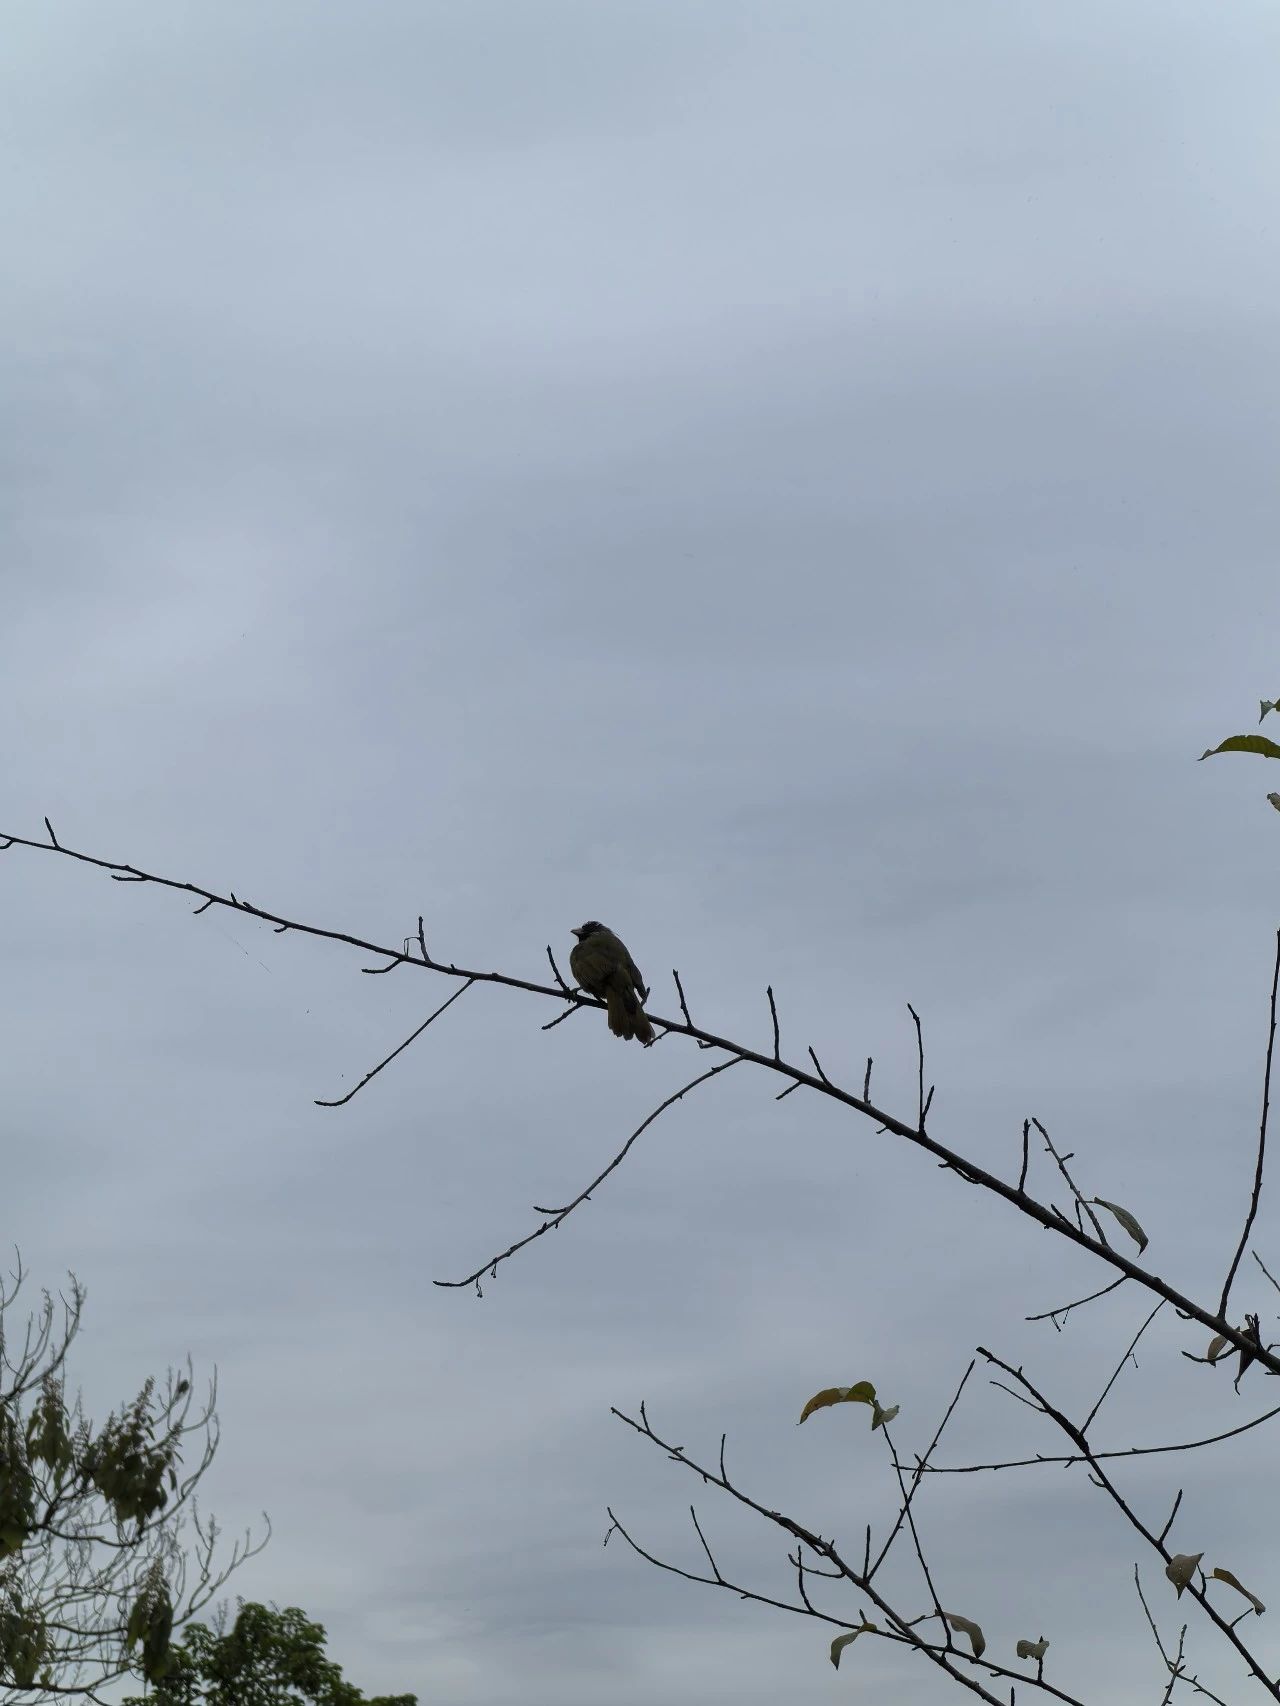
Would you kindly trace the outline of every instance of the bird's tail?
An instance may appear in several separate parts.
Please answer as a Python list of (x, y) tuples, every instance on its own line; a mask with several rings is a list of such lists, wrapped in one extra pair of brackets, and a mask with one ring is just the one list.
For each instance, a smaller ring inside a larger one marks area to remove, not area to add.
[(654, 1041), (653, 1027), (633, 993), (609, 989), (606, 998), (609, 1028), (614, 1035), (624, 1039), (638, 1039), (646, 1046)]

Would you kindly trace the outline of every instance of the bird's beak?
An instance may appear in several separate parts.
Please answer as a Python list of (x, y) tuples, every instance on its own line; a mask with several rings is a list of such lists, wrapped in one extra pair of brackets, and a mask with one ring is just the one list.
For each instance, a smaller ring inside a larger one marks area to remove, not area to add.
[(581, 940), (583, 933), (581, 927), (574, 927), (571, 931), (575, 938)]

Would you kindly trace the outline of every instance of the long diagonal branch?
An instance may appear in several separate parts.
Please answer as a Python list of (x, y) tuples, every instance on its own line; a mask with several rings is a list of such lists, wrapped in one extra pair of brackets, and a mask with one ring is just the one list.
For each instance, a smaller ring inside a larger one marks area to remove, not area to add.
[[(871, 1120), (878, 1127), (921, 1149), (966, 1181), (997, 1196), (1028, 1218), (1074, 1244), (1173, 1305), (1185, 1317), (1196, 1321), (1272, 1372), (1280, 1375), (1280, 1357), (1219, 1314), (1215, 1314), (1027, 1193), (1022, 1185), (1009, 1183), (935, 1139), (931, 1134), (833, 1082), (815, 1061), (815, 1072), (691, 1024), (650, 1014), (655, 1029), (688, 1036), (704, 1047), (716, 1048), (832, 1099)], [(131, 865), (105, 860), (60, 844), (46, 818), (49, 840), (42, 842), (0, 832), (0, 852), (16, 847), (54, 854), (105, 871), (116, 881), (153, 884), (200, 899), (197, 913), (217, 907), (260, 919), (282, 934), (289, 931), (350, 946), (386, 962), (362, 970), (378, 976), (405, 965), (472, 983), (490, 983), (561, 1002), (601, 1007), (603, 1003), (559, 985), (552, 986), (494, 971), (483, 971), (441, 962), (428, 953), (420, 919), (416, 937), (417, 953), (389, 947), (351, 933), (316, 926), (260, 908), (230, 891), (225, 895), (193, 883), (156, 875)]]
[[(1083, 1461), (1088, 1464), (1095, 1484), (1109, 1496), (1129, 1523), (1167, 1565), (1174, 1555), (1165, 1544), (1168, 1526), (1158, 1535), (1146, 1525), (1102, 1467), (1099, 1457), (1092, 1451), (1084, 1431), (1053, 1405), (1022, 1371), (1005, 1362), (980, 1345), (977, 1353), (1005, 1373), (1030, 1396), (1033, 1406), (1056, 1424), (1071, 1440)], [(1191, 1580), (1184, 1588), (1234, 1648), (1271, 1697), (1280, 1701), (1280, 1687), (1237, 1634), (1234, 1622), (1224, 1617), (1211, 1602), (1205, 1592)]]
[[(721, 1468), (715, 1470), (691, 1459), (682, 1447), (670, 1444), (655, 1432), (642, 1403), (638, 1420), (614, 1407), (612, 1414), (684, 1467), (793, 1538), (816, 1557), (831, 1566), (831, 1575), (844, 1581), (873, 1604), (889, 1626), (873, 1633), (911, 1647), (954, 1681), (993, 1706), (1007, 1706), (971, 1674), (975, 1670), (1039, 1691), (1066, 1706), (1082, 1706), (1078, 1699), (1032, 1673), (1009, 1670), (984, 1654), (980, 1659), (953, 1645), (947, 1633), (945, 1646), (926, 1641), (915, 1629), (921, 1618), (906, 1619), (885, 1597), (864, 1572), (849, 1564), (832, 1541), (828, 1541), (781, 1512), (767, 1508), (737, 1486)], [(639, 1554), (662, 1569), (823, 1621), (837, 1621), (803, 1604), (797, 1605), (739, 1588), (722, 1577), (712, 1559), (712, 1576), (697, 1575), (659, 1559), (637, 1544), (609, 1510), (614, 1527)], [(842, 1622), (845, 1629), (862, 1629), (866, 1624)]]

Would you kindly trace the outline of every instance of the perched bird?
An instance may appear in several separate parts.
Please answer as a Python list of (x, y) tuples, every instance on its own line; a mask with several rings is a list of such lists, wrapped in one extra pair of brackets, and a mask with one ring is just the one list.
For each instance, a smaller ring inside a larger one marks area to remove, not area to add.
[(653, 1028), (641, 1005), (648, 992), (639, 971), (622, 941), (599, 921), (590, 920), (572, 931), (577, 940), (569, 955), (571, 971), (579, 986), (587, 993), (605, 1001), (610, 1031), (619, 1038), (640, 1040), (646, 1047), (654, 1041)]

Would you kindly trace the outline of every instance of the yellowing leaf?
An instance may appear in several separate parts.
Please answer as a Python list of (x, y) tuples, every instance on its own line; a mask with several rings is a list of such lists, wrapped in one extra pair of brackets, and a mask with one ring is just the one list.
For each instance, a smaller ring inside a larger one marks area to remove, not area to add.
[(1232, 1572), (1221, 1567), (1215, 1567), (1211, 1574), (1215, 1578), (1221, 1580), (1229, 1585), (1251, 1602), (1256, 1613), (1260, 1616), (1265, 1610), (1265, 1606), (1257, 1597), (1244, 1587)]
[(1207, 1360), (1211, 1363), (1215, 1363), (1218, 1359), (1229, 1346), (1231, 1341), (1222, 1335), (1216, 1335), (1209, 1344), (1207, 1352)]
[(1178, 1554), (1173, 1557), (1166, 1567), (1165, 1575), (1175, 1586), (1179, 1597), (1192, 1580), (1195, 1572), (1204, 1554), (1198, 1553), (1193, 1555)]
[(840, 1657), (845, 1648), (855, 1640), (860, 1631), (856, 1630), (838, 1636), (831, 1642), (830, 1651), (830, 1661), (834, 1668), (839, 1668)]
[(1027, 1659), (1042, 1660), (1050, 1643), (1046, 1638), (1042, 1637), (1036, 1641), (1022, 1639), (1017, 1642), (1016, 1650), (1018, 1659)]
[(1229, 738), (1213, 749), (1207, 749), (1201, 756), (1201, 761), (1207, 757), (1229, 752), (1242, 752), (1253, 753), (1272, 758), (1280, 758), (1280, 746), (1261, 735), (1239, 735)]
[(839, 1668), (840, 1657), (844, 1650), (863, 1632), (878, 1632), (877, 1627), (874, 1623), (865, 1619), (859, 1628), (847, 1632), (832, 1640), (830, 1650), (830, 1659), (834, 1668)]
[(969, 1637), (975, 1659), (980, 1658), (986, 1646), (985, 1636), (978, 1624), (958, 1614), (945, 1613), (947, 1620), (953, 1630)]
[(862, 1381), (843, 1388), (836, 1387), (825, 1389), (814, 1395), (805, 1405), (799, 1420), (800, 1425), (817, 1410), (844, 1402), (858, 1402), (875, 1405), (875, 1388), (869, 1381)]
[(873, 1403), (872, 1431), (884, 1426), (895, 1419), (899, 1413), (900, 1406), (895, 1405), (883, 1410), (878, 1403)]
[(1117, 1204), (1095, 1197), (1092, 1202), (1107, 1209), (1136, 1243), (1140, 1253), (1145, 1249), (1149, 1241), (1145, 1232), (1137, 1220), (1128, 1210)]

